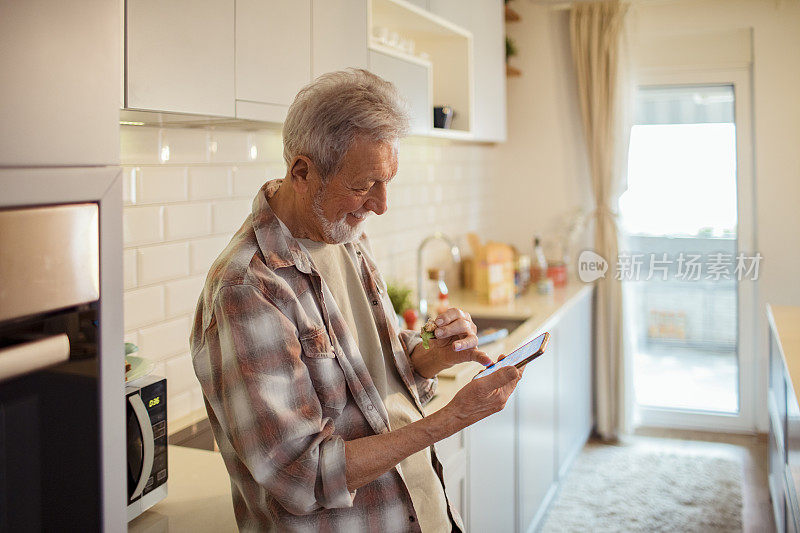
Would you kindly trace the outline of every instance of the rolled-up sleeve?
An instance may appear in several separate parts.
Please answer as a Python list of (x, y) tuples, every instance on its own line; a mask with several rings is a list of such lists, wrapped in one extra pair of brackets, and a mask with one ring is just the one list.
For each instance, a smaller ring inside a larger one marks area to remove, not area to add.
[(213, 305), (213, 321), (205, 335), (208, 369), (196, 364), (196, 370), (204, 391), (238, 457), (258, 484), (290, 513), (298, 515), (307, 514), (322, 508), (342, 508), (352, 506), (353, 496), (347, 489), (345, 470), (345, 446), (341, 436), (334, 434), (335, 426), (331, 419), (322, 415), (322, 407), (305, 364), (301, 358), (302, 348), (294, 324), (274, 306), (258, 287), (250, 285), (232, 285), (221, 288)]
[[(438, 384), (438, 380), (436, 377), (432, 378), (426, 378), (422, 376), (414, 369), (413, 375), (421, 405), (427, 404), (435, 394)], [(407, 357), (411, 362), (411, 355), (416, 347), (421, 343), (421, 336), (419, 331), (404, 329), (399, 332), (400, 342), (404, 348)]]

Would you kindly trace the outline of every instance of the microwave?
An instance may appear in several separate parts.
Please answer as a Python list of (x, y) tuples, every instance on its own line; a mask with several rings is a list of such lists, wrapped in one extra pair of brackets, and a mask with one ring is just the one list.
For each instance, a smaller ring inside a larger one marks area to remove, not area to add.
[(129, 522), (167, 496), (168, 461), (167, 456), (167, 392), (166, 379), (158, 376), (148, 376), (136, 380), (126, 387), (127, 463), (128, 495), (127, 516)]

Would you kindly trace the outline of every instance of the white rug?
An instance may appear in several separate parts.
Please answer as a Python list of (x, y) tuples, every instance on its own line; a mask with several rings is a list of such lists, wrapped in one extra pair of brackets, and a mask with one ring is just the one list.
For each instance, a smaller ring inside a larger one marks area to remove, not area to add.
[(742, 531), (742, 464), (731, 459), (698, 455), (663, 453), (626, 446), (592, 444), (587, 445), (570, 470), (555, 501), (552, 505), (543, 527), (544, 533), (587, 532), (733, 532)]

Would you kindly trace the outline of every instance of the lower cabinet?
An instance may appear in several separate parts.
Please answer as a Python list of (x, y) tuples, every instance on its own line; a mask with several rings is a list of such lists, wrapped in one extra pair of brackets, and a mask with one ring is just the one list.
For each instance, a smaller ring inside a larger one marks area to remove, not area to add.
[(786, 532), (800, 531), (800, 505), (798, 495), (800, 491), (800, 404), (786, 364), (786, 355), (783, 350), (776, 324), (776, 313), (782, 312), (777, 308), (768, 307), (769, 332), (769, 379), (768, 402), (769, 424), (768, 447), (768, 481), (777, 531), (781, 533)]
[(467, 466), (468, 508), (464, 516), (469, 531), (528, 532), (539, 527), (560, 481), (588, 438), (592, 424), (592, 290), (585, 290), (533, 335), (549, 330), (551, 339), (545, 354), (528, 365), (523, 378), (503, 411), (491, 416), (468, 429), (468, 457)]
[(563, 340), (556, 331), (552, 329), (550, 342), (545, 353), (526, 367), (525, 374), (517, 388), (517, 451), (518, 465), (517, 474), (519, 482), (517, 500), (520, 531), (527, 531), (529, 525), (539, 521), (539, 517), (554, 491), (557, 471), (556, 454), (557, 435), (556, 406), (557, 391), (556, 384), (556, 360), (560, 354), (559, 348)]
[(467, 429), (469, 437), (467, 482), (468, 486), (468, 509), (465, 517), (467, 530), (477, 532), (504, 532), (516, 530), (516, 455), (515, 448), (516, 424), (515, 413), (519, 395), (515, 392), (508, 401), (504, 410), (481, 421)]

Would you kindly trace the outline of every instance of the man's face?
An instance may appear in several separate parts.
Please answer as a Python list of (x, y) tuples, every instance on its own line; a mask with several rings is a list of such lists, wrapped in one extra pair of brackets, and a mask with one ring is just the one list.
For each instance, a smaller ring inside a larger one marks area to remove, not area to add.
[(328, 183), (321, 183), (312, 196), (312, 211), (321, 232), (327, 242), (334, 243), (351, 242), (358, 239), (363, 231), (363, 221), (372, 214), (382, 215), (388, 209), (387, 184), (397, 173), (397, 150), (394, 144), (373, 142), (357, 137), (344, 158), (341, 170), (329, 178)]

